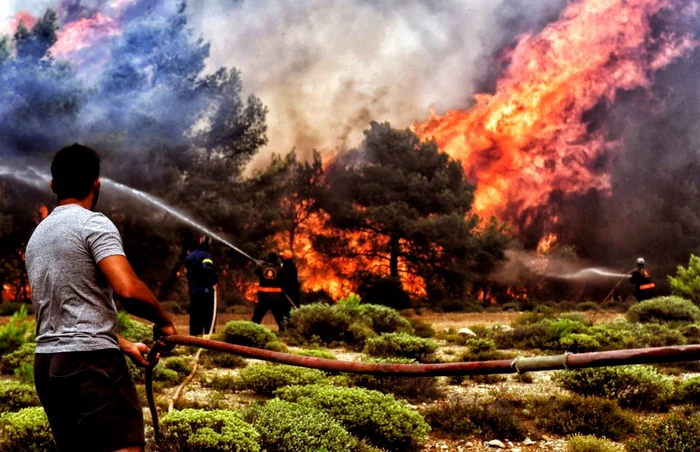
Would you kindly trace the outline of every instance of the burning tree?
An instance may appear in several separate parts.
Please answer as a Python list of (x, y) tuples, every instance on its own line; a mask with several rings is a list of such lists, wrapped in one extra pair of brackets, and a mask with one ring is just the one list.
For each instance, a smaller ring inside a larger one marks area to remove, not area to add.
[[(482, 272), (485, 261), (494, 262), (502, 259), (506, 239), (491, 240), (495, 227), (486, 227), (490, 234), (481, 234), (479, 218), (471, 213), (475, 187), (469, 183), (459, 162), (440, 152), (433, 141), (422, 142), (412, 131), (394, 129), (387, 123), (372, 122), (360, 147), (344, 153), (331, 162), (325, 174), (325, 189), (318, 204), (328, 214), (327, 229), (314, 238), (315, 247), (329, 257), (346, 257), (370, 260), (369, 275), (386, 277), (398, 285), (401, 275), (415, 275), (425, 280), (427, 294), (432, 298), (465, 295), (473, 272), (481, 265)], [(368, 276), (361, 272), (357, 277)]]

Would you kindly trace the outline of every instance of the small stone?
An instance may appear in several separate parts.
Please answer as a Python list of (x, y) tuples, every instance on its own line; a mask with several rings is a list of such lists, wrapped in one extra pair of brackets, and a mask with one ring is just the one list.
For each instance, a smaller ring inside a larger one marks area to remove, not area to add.
[(499, 440), (495, 439), (490, 441), (487, 443), (488, 446), (496, 448), (504, 448), (506, 447), (504, 443)]
[(469, 448), (473, 448), (474, 447), (474, 443), (470, 441), (469, 441), (465, 443), (465, 446)]
[(461, 328), (458, 332), (459, 335), (462, 336), (467, 336), (476, 337), (477, 335), (471, 329), (467, 328)]
[(521, 452), (521, 448), (518, 447), (514, 447), (509, 450), (512, 452)]
[(536, 443), (529, 438), (527, 438), (523, 441), (523, 445), (528, 446), (533, 445)]

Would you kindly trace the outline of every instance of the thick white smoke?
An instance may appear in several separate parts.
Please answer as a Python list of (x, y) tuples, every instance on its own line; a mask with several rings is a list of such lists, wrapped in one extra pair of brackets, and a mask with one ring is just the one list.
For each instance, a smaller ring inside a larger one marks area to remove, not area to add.
[(211, 45), (210, 70), (223, 66), (240, 68), (246, 91), (256, 94), (269, 108), (269, 146), (257, 159), (257, 163), (268, 158), (270, 153), (285, 153), (295, 147), (302, 153), (315, 149), (332, 150), (358, 144), (369, 120), (390, 121), (395, 127), (405, 127), (417, 120), (427, 119), (430, 107), (438, 111), (469, 105), (471, 97), (492, 68), (494, 56), (502, 45), (520, 31), (532, 30), (557, 14), (565, 0), (337, 0), (309, 0), (301, 2), (290, 0), (209, 0), (189, 3), (191, 22)]

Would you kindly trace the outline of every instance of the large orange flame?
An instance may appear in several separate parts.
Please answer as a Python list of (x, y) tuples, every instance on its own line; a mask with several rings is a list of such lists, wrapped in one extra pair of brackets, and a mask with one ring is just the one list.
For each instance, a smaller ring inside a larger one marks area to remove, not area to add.
[[(484, 216), (494, 215), (503, 220), (517, 220), (527, 227), (526, 211), (546, 207), (551, 193), (580, 194), (592, 189), (605, 191), (610, 189), (609, 165), (610, 153), (620, 149), (620, 143), (607, 140), (605, 127), (594, 127), (584, 119), (600, 102), (613, 103), (618, 91), (650, 86), (654, 71), (687, 54), (699, 44), (681, 25), (685, 18), (698, 14), (697, 1), (647, 0), (589, 0), (572, 3), (564, 11), (558, 21), (544, 28), (540, 34), (523, 36), (507, 57), (508, 65), (498, 82), (495, 93), (475, 95), (475, 105), (468, 111), (449, 111), (442, 116), (432, 115), (428, 121), (414, 125), (415, 132), (424, 139), (434, 138), (441, 149), (461, 161), (470, 179), (477, 184), (475, 211)], [(664, 15), (672, 15), (677, 28), (654, 36), (650, 20), (663, 10)]]
[(89, 17), (84, 17), (69, 23), (62, 27), (58, 34), (58, 39), (50, 50), (55, 57), (66, 58), (72, 54), (94, 45), (96, 41), (121, 33), (121, 27), (117, 19), (97, 11), (95, 14)]

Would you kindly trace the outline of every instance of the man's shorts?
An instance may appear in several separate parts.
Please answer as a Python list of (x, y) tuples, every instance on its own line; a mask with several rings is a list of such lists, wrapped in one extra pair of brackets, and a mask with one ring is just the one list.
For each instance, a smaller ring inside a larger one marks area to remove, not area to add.
[(43, 354), (36, 354), (34, 367), (35, 385), (41, 402), (46, 412), (59, 451), (73, 451), (106, 452), (128, 447), (145, 445), (143, 415), (138, 395), (128, 370), (124, 355), (116, 348), (95, 351)]

